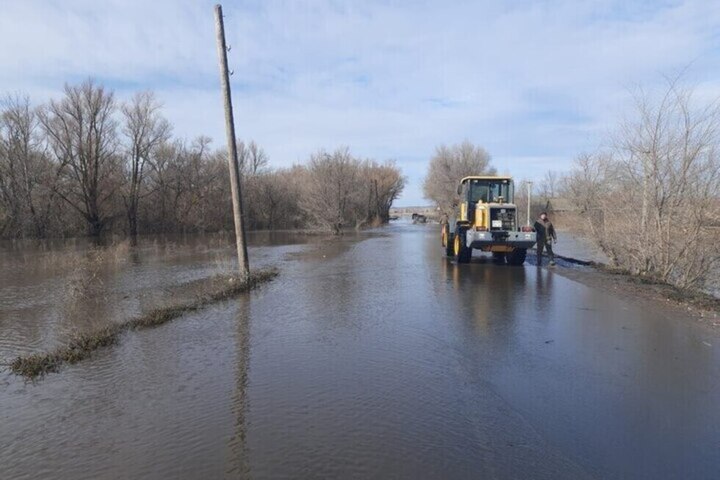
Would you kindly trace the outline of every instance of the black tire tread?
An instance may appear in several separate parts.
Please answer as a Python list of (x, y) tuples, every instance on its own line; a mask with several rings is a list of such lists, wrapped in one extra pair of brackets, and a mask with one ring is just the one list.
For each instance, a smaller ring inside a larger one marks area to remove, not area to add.
[(523, 265), (526, 259), (527, 249), (516, 249), (507, 255), (507, 263), (514, 266), (518, 266)]
[[(465, 244), (465, 228), (458, 228), (455, 234), (459, 236), (461, 244), (460, 254), (456, 256), (455, 259), (458, 263), (469, 263), (472, 255), (472, 249), (467, 247)], [(453, 252), (454, 255), (454, 249)]]

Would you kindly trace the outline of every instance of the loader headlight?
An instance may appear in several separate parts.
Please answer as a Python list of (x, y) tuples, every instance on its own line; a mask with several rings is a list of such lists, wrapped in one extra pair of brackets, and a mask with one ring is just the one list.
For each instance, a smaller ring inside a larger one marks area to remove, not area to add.
[(491, 225), (492, 228), (502, 228), (502, 220), (492, 220)]

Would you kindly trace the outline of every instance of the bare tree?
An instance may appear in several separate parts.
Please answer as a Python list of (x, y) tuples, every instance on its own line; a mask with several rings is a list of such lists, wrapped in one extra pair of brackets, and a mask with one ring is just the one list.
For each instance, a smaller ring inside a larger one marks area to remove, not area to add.
[(136, 238), (138, 231), (138, 210), (141, 197), (143, 194), (142, 189), (146, 171), (146, 165), (150, 162), (157, 149), (169, 139), (171, 128), (169, 122), (161, 116), (160, 111), (161, 106), (152, 92), (140, 92), (121, 107), (124, 123), (122, 129), (126, 139), (125, 166), (126, 183), (122, 193), (128, 222), (128, 232), (131, 238)]
[(306, 223), (304, 213), (301, 209), (299, 201), (304, 193), (304, 186), (300, 179), (307, 177), (307, 170), (301, 166), (291, 168), (265, 172), (248, 179), (245, 191), (252, 200), (250, 214), (255, 229), (285, 229), (301, 227)]
[[(184, 146), (183, 142), (179, 140), (165, 141), (158, 146), (149, 164), (149, 170), (146, 178), (149, 192), (144, 203), (146, 207), (145, 216), (148, 220), (146, 230), (153, 232), (172, 231), (174, 216), (172, 208), (173, 184), (174, 173), (177, 165), (181, 165)], [(152, 205), (152, 209), (148, 209), (146, 205)]]
[(670, 80), (659, 99), (640, 90), (635, 99), (635, 114), (622, 123), (610, 148), (595, 155), (581, 157), (568, 181), (570, 190), (584, 210), (593, 213), (589, 218), (594, 237), (615, 263), (635, 273), (648, 276), (686, 288), (702, 287), (708, 279), (708, 274), (720, 265), (720, 249), (709, 228), (718, 214), (720, 193), (720, 103), (716, 101), (701, 105), (693, 101), (692, 90), (680, 86), (677, 80)]
[(54, 187), (57, 180), (57, 169), (48, 158), (39, 132), (36, 112), (32, 108), (28, 97), (13, 96), (4, 99), (0, 113), (0, 203), (5, 205), (6, 214), (8, 218), (4, 227), (12, 231), (11, 236), (21, 236), (27, 233), (37, 237), (45, 237), (50, 227), (51, 210), (54, 206)]
[(252, 141), (248, 144), (241, 142), (237, 146), (239, 167), (242, 176), (256, 175), (266, 170), (268, 166), (268, 159), (267, 155), (262, 147), (259, 147), (255, 141)]
[(51, 100), (48, 106), (41, 111), (39, 118), (46, 133), (54, 155), (61, 167), (64, 183), (58, 190), (59, 195), (86, 220), (90, 236), (99, 236), (113, 215), (109, 208), (109, 203), (119, 184), (117, 177), (118, 170), (116, 122), (114, 118), (115, 104), (112, 92), (89, 80), (80, 85), (74, 86), (65, 85), (65, 97), (59, 101)]
[(353, 203), (357, 201), (360, 194), (357, 181), (358, 170), (357, 166), (359, 162), (351, 156), (347, 147), (331, 153), (322, 151), (312, 156), (307, 167), (306, 189), (301, 202), (301, 207), (317, 225), (330, 230), (335, 234), (340, 234), (343, 227), (353, 220), (351, 215)]
[(341, 148), (332, 153), (322, 151), (312, 156), (307, 166), (293, 168), (294, 181), (299, 183), (301, 192), (300, 207), (312, 223), (338, 234), (347, 226), (377, 225), (389, 221), (389, 210), (392, 203), (400, 194), (405, 184), (405, 179), (392, 161), (381, 164), (373, 160), (361, 160), (352, 156), (347, 148)]
[[(579, 210), (580, 219), (585, 219), (584, 223), (576, 224), (573, 228), (583, 233), (589, 233), (593, 240), (615, 265), (619, 265), (623, 247), (617, 242), (613, 241), (615, 234), (610, 234), (610, 228), (606, 229), (606, 219), (605, 214), (615, 209), (613, 202), (620, 201), (624, 194), (622, 187), (622, 174), (618, 172), (617, 163), (610, 152), (598, 152), (593, 155), (585, 153), (580, 155), (575, 159), (573, 169), (564, 179), (564, 189), (568, 198)], [(608, 219), (611, 224), (620, 218), (612, 214)], [(631, 184), (627, 188), (634, 188)]]
[(404, 188), (406, 180), (392, 160), (381, 164), (371, 160), (367, 160), (363, 166), (361, 173), (361, 177), (365, 184), (367, 203), (365, 207), (366, 212), (362, 223), (367, 223), (373, 225), (380, 225), (389, 221), (389, 211), (392, 204), (399, 196)]
[(426, 198), (430, 199), (440, 208), (441, 212), (447, 215), (452, 212), (453, 200), (457, 197), (456, 189), (461, 178), (471, 175), (493, 175), (497, 172), (490, 164), (490, 156), (484, 148), (475, 145), (466, 140), (462, 144), (449, 146), (443, 145), (439, 146), (430, 161), (429, 169), (423, 184), (423, 190)]
[(204, 136), (199, 136), (188, 146), (183, 145), (177, 157), (177, 162), (171, 172), (172, 210), (176, 223), (181, 231), (195, 230), (204, 231), (209, 230), (205, 213), (215, 210), (219, 207), (206, 204), (209, 192), (224, 178), (217, 166), (222, 163), (212, 152), (210, 148), (211, 138)]
[(558, 172), (554, 171), (547, 171), (544, 176), (540, 184), (539, 189), (539, 194), (546, 203), (557, 196), (561, 180), (561, 176)]

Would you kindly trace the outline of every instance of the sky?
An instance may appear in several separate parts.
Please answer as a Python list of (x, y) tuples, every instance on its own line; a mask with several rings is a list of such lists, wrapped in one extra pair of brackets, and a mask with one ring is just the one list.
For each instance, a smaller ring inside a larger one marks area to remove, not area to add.
[[(631, 107), (631, 92), (639, 86), (652, 89), (679, 72), (704, 95), (720, 95), (720, 1), (374, 1), (227, 1), (223, 3), (237, 134), (239, 139), (257, 141), (267, 152), (272, 166), (283, 167), (306, 161), (313, 152), (347, 146), (357, 157), (396, 161), (409, 181), (397, 206), (423, 205), (422, 181), (436, 146), (469, 140), (487, 149), (498, 172), (539, 181), (547, 170), (568, 171), (578, 153), (595, 151)], [(89, 76), (113, 89), (120, 101), (140, 90), (154, 90), (177, 136), (190, 139), (203, 134), (212, 137), (216, 148), (226, 144), (215, 40), (213, 2), (192, 0), (0, 0), (0, 95), (24, 93), (36, 104), (61, 96), (64, 83), (80, 83)]]

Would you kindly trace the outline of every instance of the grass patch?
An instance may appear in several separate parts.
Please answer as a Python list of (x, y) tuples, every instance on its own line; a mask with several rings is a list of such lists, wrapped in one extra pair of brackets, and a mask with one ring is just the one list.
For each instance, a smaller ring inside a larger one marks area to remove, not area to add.
[(90, 357), (95, 350), (118, 343), (121, 334), (130, 330), (139, 330), (157, 327), (181, 316), (186, 313), (198, 310), (212, 303), (232, 298), (242, 293), (247, 292), (266, 282), (270, 281), (278, 275), (278, 271), (273, 269), (252, 272), (249, 278), (244, 280), (236, 277), (215, 277), (209, 280), (208, 292), (195, 298), (190, 302), (155, 309), (141, 316), (91, 332), (79, 334), (69, 339), (68, 343), (50, 352), (34, 354), (18, 357), (9, 365), (13, 373), (30, 379), (34, 379), (50, 372), (57, 372), (63, 364), (73, 364)]

